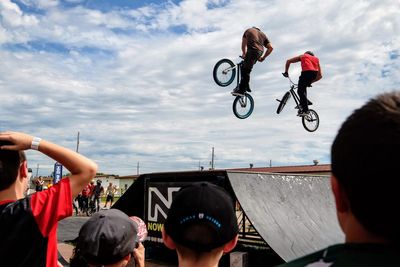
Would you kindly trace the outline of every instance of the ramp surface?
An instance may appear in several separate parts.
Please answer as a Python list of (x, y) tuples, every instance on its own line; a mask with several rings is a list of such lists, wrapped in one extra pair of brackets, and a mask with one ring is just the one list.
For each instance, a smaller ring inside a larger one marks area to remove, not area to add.
[(284, 260), (288, 261), (323, 248), (332, 244), (344, 242), (344, 236), (339, 227), (337, 220), (334, 201), (330, 186), (330, 179), (326, 176), (303, 176), (293, 175), (227, 172), (233, 190), (246, 215), (266, 243)]

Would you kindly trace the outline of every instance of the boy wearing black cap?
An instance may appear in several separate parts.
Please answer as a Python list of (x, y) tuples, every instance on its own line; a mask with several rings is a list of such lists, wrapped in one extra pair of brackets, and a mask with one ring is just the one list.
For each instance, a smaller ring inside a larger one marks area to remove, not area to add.
[(127, 265), (133, 254), (137, 267), (144, 267), (144, 246), (139, 242), (138, 233), (138, 224), (121, 211), (113, 208), (109, 210), (103, 210), (94, 214), (80, 229), (76, 247), (70, 263), (71, 267), (90, 267), (94, 266), (115, 267), (123, 267)]
[(162, 231), (164, 243), (168, 248), (177, 250), (179, 266), (199, 266), (204, 267), (213, 266), (218, 266), (218, 263), (223, 254), (232, 250), (236, 245), (238, 237), (238, 227), (234, 207), (234, 203), (231, 197), (223, 188), (207, 182), (193, 184), (182, 188), (175, 196), (170, 208)]

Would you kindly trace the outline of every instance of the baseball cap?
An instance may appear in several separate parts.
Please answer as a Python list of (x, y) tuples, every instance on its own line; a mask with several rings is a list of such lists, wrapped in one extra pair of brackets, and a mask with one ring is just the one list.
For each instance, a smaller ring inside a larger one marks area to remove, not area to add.
[(215, 248), (221, 247), (230, 241), (237, 235), (238, 231), (237, 219), (234, 208), (234, 203), (231, 197), (223, 188), (208, 182), (200, 182), (183, 187), (177, 192), (169, 209), (167, 218), (164, 224), (166, 233), (178, 244), (196, 251), (210, 251)]
[(88, 263), (104, 265), (116, 263), (132, 252), (136, 246), (138, 241), (137, 234), (138, 233), (137, 224), (124, 213), (117, 209), (101, 210), (93, 215), (80, 229), (76, 248), (81, 256), (86, 259)]

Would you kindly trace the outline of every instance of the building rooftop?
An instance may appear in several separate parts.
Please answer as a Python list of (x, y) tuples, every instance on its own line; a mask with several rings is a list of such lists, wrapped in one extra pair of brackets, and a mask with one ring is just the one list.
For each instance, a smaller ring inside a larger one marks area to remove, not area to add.
[(229, 170), (235, 171), (254, 172), (260, 172), (281, 173), (285, 173), (306, 174), (314, 174), (319, 173), (330, 174), (331, 172), (331, 164), (320, 164), (315, 165), (309, 165), (291, 166), (287, 166), (265, 167), (240, 168), (230, 169), (226, 169)]

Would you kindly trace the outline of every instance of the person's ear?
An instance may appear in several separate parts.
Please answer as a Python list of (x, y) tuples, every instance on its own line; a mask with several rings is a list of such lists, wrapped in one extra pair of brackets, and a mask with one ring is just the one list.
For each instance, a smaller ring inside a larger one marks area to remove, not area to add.
[(127, 262), (129, 262), (132, 256), (132, 253), (129, 254), (122, 259), (125, 260)]
[(27, 161), (23, 161), (20, 165), (19, 170), (20, 178), (27, 178), (28, 176), (28, 174)]
[(238, 235), (236, 235), (235, 238), (234, 238), (226, 244), (224, 245), (223, 250), (224, 253), (227, 253), (234, 249), (237, 243), (238, 239)]
[(162, 229), (162, 235), (163, 241), (166, 247), (172, 250), (175, 250), (176, 249), (176, 245), (174, 241), (171, 238), (166, 232), (164, 226)]
[(337, 211), (343, 213), (343, 212), (347, 212), (349, 210), (349, 206), (347, 196), (343, 188), (340, 184), (336, 177), (333, 174), (331, 177), (331, 186), (332, 190), (335, 200), (336, 207)]

